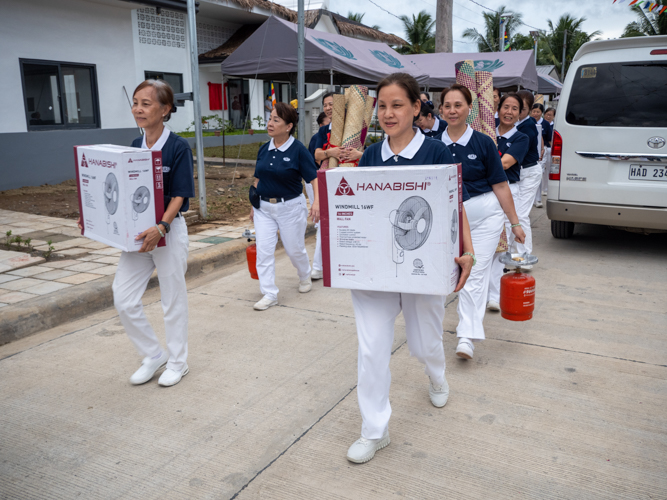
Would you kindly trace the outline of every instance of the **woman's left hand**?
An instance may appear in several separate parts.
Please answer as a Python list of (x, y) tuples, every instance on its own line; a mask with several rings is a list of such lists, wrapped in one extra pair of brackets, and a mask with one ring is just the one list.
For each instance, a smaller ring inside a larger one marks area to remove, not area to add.
[(319, 200), (311, 205), (310, 214), (309, 214), (314, 224), (315, 224), (319, 222), (320, 215), (319, 204)]
[(362, 158), (363, 153), (353, 148), (346, 148), (341, 155), (341, 162), (347, 163), (349, 162), (353, 162), (358, 160)]
[(455, 262), (460, 266), (461, 270), (459, 281), (454, 291), (459, 292), (464, 286), (471, 272), (474, 263), (474, 259), (469, 255), (464, 255), (455, 259)]
[(517, 226), (512, 228), (512, 233), (514, 234), (515, 238), (516, 241), (524, 245), (526, 236), (524, 231), (522, 227), (521, 226)]
[(144, 239), (143, 245), (139, 251), (139, 253), (149, 252), (155, 249), (158, 243), (161, 238), (160, 234), (155, 226), (153, 226), (148, 229), (140, 234), (134, 239), (137, 240)]

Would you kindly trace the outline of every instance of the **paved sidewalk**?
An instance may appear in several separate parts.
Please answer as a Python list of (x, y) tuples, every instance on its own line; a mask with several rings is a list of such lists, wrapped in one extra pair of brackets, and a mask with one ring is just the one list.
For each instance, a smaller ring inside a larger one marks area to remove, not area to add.
[[(55, 249), (50, 260), (46, 263), (43, 258), (33, 258), (29, 263), (23, 262), (18, 270), (7, 265), (5, 270), (2, 266), (4, 253), (0, 252), (0, 308), (46, 295), (57, 293), (64, 289), (90, 282), (115, 274), (121, 251), (117, 249), (81, 236), (76, 221), (3, 210), (0, 210), (0, 248), (2, 248), (6, 231), (12, 231), (12, 237), (32, 238), (31, 245), (38, 250), (48, 251), (47, 241), (52, 241), (52, 245)], [(189, 235), (190, 251), (209, 247), (242, 237), (245, 227), (231, 226), (213, 222), (196, 227), (203, 230), (195, 234)], [(27, 253), (11, 252), (14, 258), (30, 259)]]

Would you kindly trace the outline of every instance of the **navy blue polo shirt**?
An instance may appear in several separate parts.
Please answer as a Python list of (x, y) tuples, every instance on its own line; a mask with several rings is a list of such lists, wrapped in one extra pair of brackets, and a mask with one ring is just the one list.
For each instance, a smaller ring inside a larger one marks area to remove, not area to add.
[[(428, 137), (418, 132), (418, 128), (415, 128), (415, 135), (413, 139), (407, 147), (396, 156), (389, 147), (388, 136), (384, 141), (370, 145), (364, 152), (362, 157), (359, 162), (359, 167), (372, 167), (383, 166), (388, 167), (397, 166), (444, 165), (457, 163), (447, 148), (442, 142)], [(462, 191), (463, 201), (467, 201), (470, 197), (464, 183)]]
[(536, 165), (539, 160), (539, 154), (538, 150), (539, 140), (538, 131), (536, 125), (536, 121), (530, 115), (528, 117), (516, 125), (517, 129), (522, 133), (528, 136), (529, 140), (529, 148), (523, 162), (520, 163), (522, 169)]
[(321, 126), (316, 135), (315, 149), (323, 149), (324, 145), (329, 141), (328, 133), (329, 134), (331, 130), (331, 124), (327, 125)]
[(529, 147), (529, 138), (518, 130), (515, 126), (511, 130), (502, 135), (497, 132), (498, 138), (498, 148), (501, 158), (506, 153), (512, 156), (517, 161), (510, 168), (505, 170), (505, 172), (510, 184), (514, 184), (520, 180), (520, 164), (524, 159)]
[[(317, 148), (316, 146), (318, 138), (318, 137), (317, 133), (311, 137), (311, 139), (309, 143), (308, 150), (314, 158), (315, 152)], [(316, 163), (318, 162), (315, 159)]]
[(552, 126), (545, 120), (543, 118), (539, 124), (542, 126), (542, 136), (545, 147), (551, 147), (551, 139), (553, 131)]
[(455, 143), (450, 140), (447, 129), (442, 136), (442, 141), (449, 149), (456, 162), (462, 163), (463, 181), (471, 197), (477, 196), (492, 191), (492, 185), (508, 181), (507, 177), (503, 168), (497, 148), (492, 139), (485, 134), (475, 131), (468, 125), (465, 133)]
[(259, 179), (257, 189), (258, 195), (266, 197), (291, 199), (301, 194), (303, 190), (301, 179), (309, 183), (317, 177), (317, 169), (313, 157), (302, 143), (290, 136), (286, 143), (276, 149), (273, 139), (261, 147), (258, 153), (254, 177)]
[[(168, 137), (161, 147), (162, 157), (164, 206), (165, 212), (172, 197), (183, 197), (184, 200), (179, 212), (186, 212), (189, 208), (189, 198), (195, 196), (193, 170), (193, 158), (192, 151), (187, 140), (179, 136), (165, 128), (164, 136), (168, 133)], [(144, 136), (135, 139), (132, 143), (132, 147), (145, 148)], [(162, 141), (159, 139), (156, 146)]]
[(432, 129), (427, 132), (422, 130), (422, 133), (426, 136), (438, 140), (440, 140), (443, 133), (447, 126), (447, 123), (441, 119), (437, 119), (438, 123), (433, 125), (437, 125), (437, 128)]

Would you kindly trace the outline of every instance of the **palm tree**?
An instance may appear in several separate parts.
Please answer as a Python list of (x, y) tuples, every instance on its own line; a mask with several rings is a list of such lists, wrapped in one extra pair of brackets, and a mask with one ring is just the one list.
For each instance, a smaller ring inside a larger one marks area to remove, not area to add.
[[(354, 21), (358, 23), (363, 24), (363, 19), (365, 15), (365, 13), (356, 13), (349, 11), (348, 10), (347, 19)], [(380, 31), (381, 31), (381, 29), (379, 25), (372, 25), (374, 26), (370, 26), (370, 28)]]
[(500, 6), (497, 12), (483, 12), (485, 27), (484, 33), (482, 33), (475, 28), (468, 28), (463, 33), (463, 37), (477, 43), (479, 52), (496, 52), (500, 51), (500, 45), (499, 41), (500, 35), (500, 16), (511, 16), (507, 22), (506, 28), (509, 36), (516, 31), (522, 23), (522, 15), (508, 10), (506, 6)]
[[(667, 35), (667, 15), (661, 15), (654, 13), (660, 9), (660, 6), (652, 12), (648, 12), (636, 5), (631, 8), (636, 14), (638, 19), (628, 24), (625, 28), (624, 32), (621, 37), (651, 36), (660, 35)], [(655, 0), (661, 6), (667, 5), (667, 0)]]
[(408, 45), (402, 47), (400, 52), (404, 54), (410, 54), (433, 53), (435, 49), (435, 38), (434, 31), (435, 21), (427, 11), (423, 10), (415, 17), (414, 13), (411, 20), (406, 14), (400, 17), (404, 25), (405, 33), (405, 38), (408, 43)]
[[(561, 77), (561, 81), (564, 81), (565, 76), (574, 56), (581, 46), (599, 36), (602, 32), (598, 30), (591, 33), (587, 33), (581, 30), (581, 27), (586, 20), (586, 17), (576, 18), (569, 14), (565, 14), (559, 18), (555, 26), (551, 20), (547, 21), (550, 31), (546, 36), (545, 56), (549, 64), (553, 64)], [(562, 51), (564, 39), (564, 34), (567, 30), (565, 68), (562, 67)]]

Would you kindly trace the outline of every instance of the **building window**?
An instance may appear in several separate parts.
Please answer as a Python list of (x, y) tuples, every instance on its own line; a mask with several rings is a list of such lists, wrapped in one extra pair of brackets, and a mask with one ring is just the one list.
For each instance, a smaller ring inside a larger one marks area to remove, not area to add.
[[(183, 93), (183, 78), (182, 74), (174, 73), (169, 73), (154, 71), (145, 71), (145, 79), (163, 80), (170, 85), (172, 89), (175, 94)], [(180, 100), (175, 103), (176, 106), (184, 106), (184, 101)]]
[(100, 128), (98, 97), (95, 66), (72, 63), (28, 60), (20, 59), (27, 124), (29, 130), (84, 128)]

